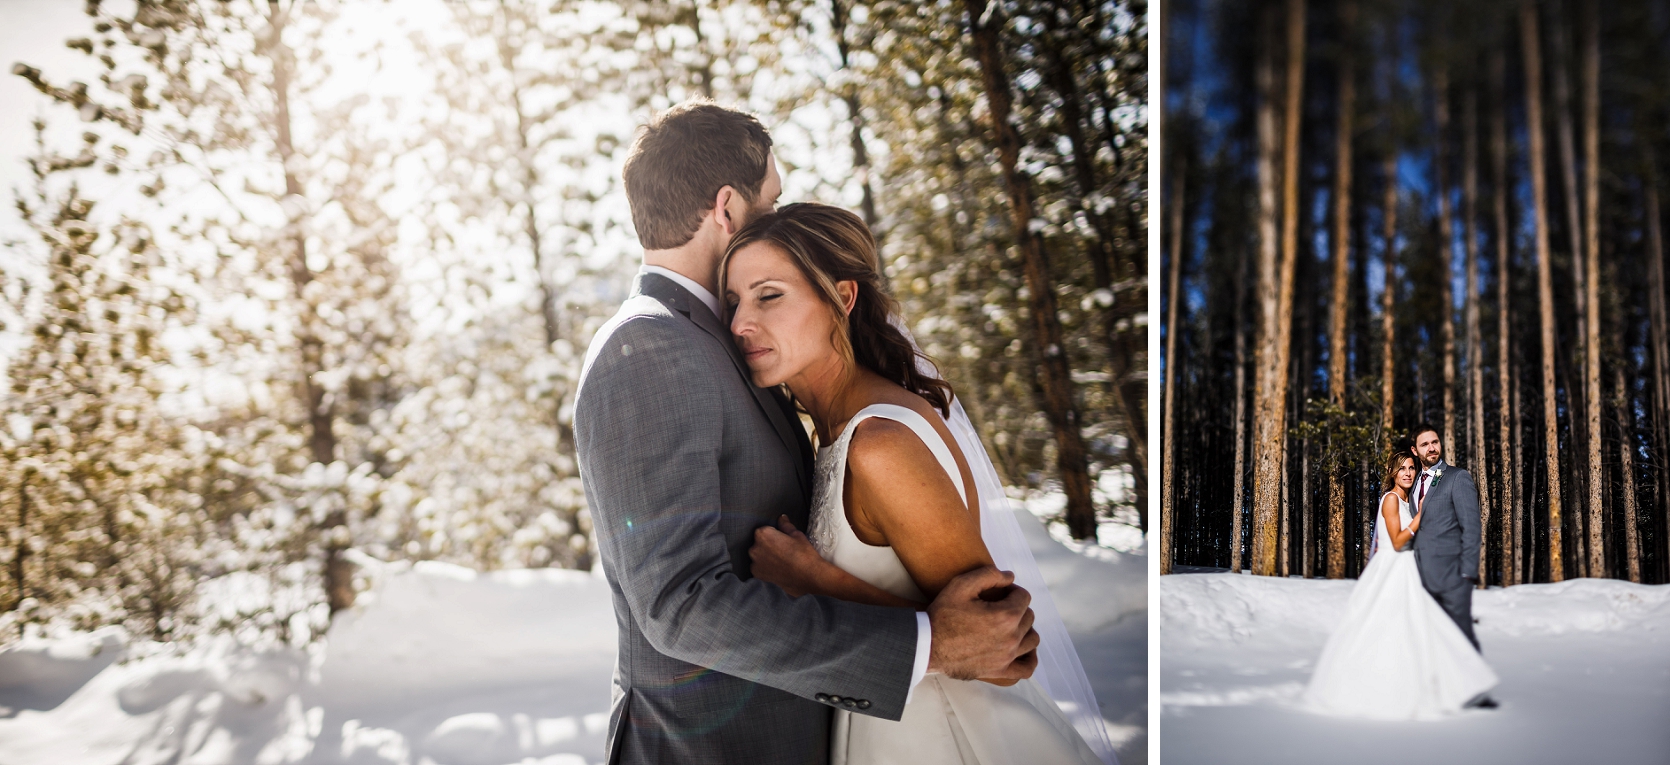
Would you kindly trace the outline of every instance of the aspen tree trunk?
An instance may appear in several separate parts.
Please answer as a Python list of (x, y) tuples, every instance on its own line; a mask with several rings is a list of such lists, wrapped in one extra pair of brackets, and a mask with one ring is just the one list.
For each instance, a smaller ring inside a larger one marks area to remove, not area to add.
[(1546, 191), (1545, 155), (1541, 93), (1541, 67), (1537, 12), (1534, 0), (1523, 0), (1520, 10), (1520, 21), (1525, 74), (1531, 181), (1535, 222), (1540, 319), (1542, 386), (1544, 418), (1544, 460), (1547, 473), (1549, 501), (1549, 547), (1550, 581), (1564, 581), (1562, 549), (1557, 407), (1554, 367), (1555, 340)]
[(1446, 460), (1457, 460), (1454, 444), (1454, 394), (1456, 370), (1455, 357), (1455, 332), (1452, 288), (1454, 227), (1448, 182), (1447, 143), (1449, 129), (1448, 72), (1443, 64), (1432, 74), (1436, 96), (1435, 111), (1436, 128), (1434, 161), (1439, 218), (1439, 272), (1442, 278), (1438, 286), (1442, 311), (1440, 330), (1441, 345), (1443, 449)]
[(1585, 386), (1588, 424), (1589, 490), (1588, 526), (1589, 576), (1608, 577), (1603, 534), (1603, 502), (1600, 430), (1600, 359), (1598, 282), (1600, 273), (1598, 260), (1599, 240), (1599, 63), (1597, 2), (1584, 3), (1586, 20), (1582, 53), (1584, 122), (1585, 236), (1584, 253), (1588, 278), (1585, 285), (1586, 323)]
[[(1277, 572), (1278, 534), (1284, 504), (1287, 378), (1291, 347), (1291, 309), (1295, 258), (1283, 256), (1290, 247), (1278, 247), (1276, 236), (1276, 116), (1274, 110), (1274, 62), (1262, 57), (1257, 78), (1260, 94), (1258, 119), (1260, 212), (1259, 301), (1261, 312), (1254, 414), (1254, 523), (1252, 569), (1258, 575), (1273, 575)], [(1298, 101), (1302, 84), (1305, 11), (1304, 0), (1287, 0), (1286, 38), (1288, 55), (1284, 151), (1283, 200), (1297, 197), (1296, 171), (1298, 126)], [(1296, 244), (1296, 199), (1283, 206), (1282, 244), (1287, 243), (1290, 222)]]
[[(1587, 279), (1582, 220), (1580, 210), (1579, 172), (1577, 166), (1568, 68), (1571, 60), (1562, 4), (1556, 4), (1556, 18), (1562, 20), (1550, 28), (1555, 51), (1552, 69), (1558, 144), (1560, 155), (1569, 240), (1572, 256), (1573, 291), (1576, 317), (1576, 363), (1585, 365), (1590, 347), (1588, 343)], [(1589, 404), (1587, 379), (1581, 396), (1568, 387), (1568, 402), (1573, 441), (1587, 449), (1590, 443), (1588, 432), (1590, 420), (1586, 413)], [(1574, 575), (1586, 576), (1589, 560), (1582, 550), (1587, 541), (1582, 528), (1586, 520), (1585, 513), (1577, 512), (1572, 518), (1578, 537), (1574, 542), (1577, 570)], [(1590, 476), (1586, 471), (1574, 470), (1574, 496), (1586, 499), (1590, 496), (1585, 486)]]
[[(1352, 144), (1354, 97), (1354, 64), (1349, 45), (1344, 45), (1339, 72), (1339, 110), (1336, 131), (1336, 163), (1334, 201), (1334, 243), (1330, 326), (1329, 377), (1330, 396), (1333, 404), (1343, 410), (1346, 404), (1346, 340), (1347, 306), (1349, 295), (1348, 269), (1352, 172)], [(1326, 576), (1331, 579), (1343, 578), (1345, 569), (1345, 547), (1344, 488), (1337, 466), (1328, 474), (1329, 496), (1326, 566)], [(1348, 0), (1340, 8), (1341, 25), (1347, 36), (1355, 21), (1355, 3)]]
[(1095, 510), (1092, 503), (1087, 454), (1059, 317), (1055, 282), (1042, 239), (1032, 225), (1036, 215), (1030, 180), (1018, 167), (1021, 139), (1011, 119), (1012, 95), (999, 33), (1003, 20), (984, 18), (987, 0), (965, 0), (974, 50), (981, 69), (994, 137), (1012, 210), (1015, 237), (1020, 251), (1028, 290), (1029, 321), (1039, 354), (1043, 410), (1052, 430), (1057, 451), (1057, 467), (1067, 499), (1066, 519), (1070, 534), (1077, 539), (1091, 538), (1096, 532)]
[(1176, 365), (1182, 250), (1184, 195), (1186, 172), (1186, 157), (1178, 152), (1174, 173), (1170, 209), (1170, 258), (1167, 291), (1168, 302), (1166, 324), (1167, 332), (1164, 379), (1162, 425), (1162, 478), (1161, 575), (1171, 574), (1174, 556), (1175, 504), (1174, 455), (1177, 450), (1174, 428)]
[(1499, 466), (1503, 483), (1502, 510), (1502, 586), (1518, 584), (1520, 580), (1515, 548), (1521, 516), (1521, 499), (1517, 493), (1515, 457), (1511, 456), (1512, 431), (1518, 427), (1510, 407), (1511, 373), (1510, 369), (1511, 321), (1509, 247), (1510, 233), (1507, 216), (1507, 153), (1505, 107), (1505, 62), (1499, 47), (1490, 58), (1490, 76), (1497, 95), (1492, 114), (1491, 135), (1492, 149), (1494, 233), (1496, 252), (1497, 306), (1497, 366), (1500, 397), (1499, 422)]
[[(1659, 460), (1658, 501), (1666, 515), (1666, 529), (1670, 531), (1670, 501), (1666, 501), (1666, 492), (1670, 487), (1670, 479), (1663, 463), (1670, 454), (1670, 328), (1667, 324), (1666, 285), (1664, 266), (1664, 245), (1660, 218), (1661, 210), (1657, 185), (1656, 160), (1649, 142), (1644, 142), (1643, 162), (1646, 167), (1645, 196), (1648, 242), (1649, 316), (1654, 392), (1653, 429), (1655, 451)], [(1665, 564), (1670, 567), (1670, 534), (1666, 534)]]
[(1477, 153), (1477, 96), (1475, 88), (1469, 87), (1465, 96), (1464, 113), (1464, 161), (1463, 178), (1465, 249), (1465, 325), (1469, 404), (1469, 464), (1474, 469), (1479, 496), (1481, 539), (1484, 551), (1479, 557), (1477, 586), (1481, 589), (1487, 588), (1489, 532), (1491, 514), (1490, 487), (1484, 443), (1482, 347), (1478, 298)]
[[(318, 316), (305, 297), (306, 289), (314, 277), (307, 263), (306, 238), (299, 225), (291, 239), (292, 249), (288, 267), (293, 297), (303, 305), (298, 338), (302, 364), (301, 392), (309, 414), (309, 448), (312, 461), (327, 465), (335, 461), (334, 410), (318, 377), (323, 370), (325, 349), (317, 327)], [(274, 0), (268, 0), (271, 51), (268, 55), (272, 68), (272, 86), (275, 103), (275, 146), (283, 173), (287, 195), (299, 197), (304, 193), (293, 169), (294, 150), (289, 95), (294, 56), (282, 38), (289, 14)], [(341, 555), (350, 545), (346, 532), (345, 511), (335, 510), (320, 523), (320, 533), (325, 541), (324, 586), (331, 615), (352, 606), (355, 594), (352, 585), (353, 565)]]

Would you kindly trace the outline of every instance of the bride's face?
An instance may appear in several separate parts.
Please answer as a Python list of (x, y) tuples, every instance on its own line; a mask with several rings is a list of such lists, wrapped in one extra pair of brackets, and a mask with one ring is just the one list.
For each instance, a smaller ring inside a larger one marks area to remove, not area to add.
[(1395, 480), (1397, 485), (1405, 489), (1409, 489), (1413, 486), (1417, 472), (1414, 459), (1411, 457), (1403, 459), (1401, 464), (1397, 471)]
[[(828, 304), (821, 298), (816, 287), (807, 280), (785, 252), (769, 242), (756, 242), (739, 249), (730, 259), (724, 291), (732, 312), (730, 329), (749, 366), (755, 386), (771, 387), (838, 363), (839, 355), (833, 344), (833, 333), (839, 330)], [(841, 282), (837, 288), (851, 287), (851, 282)]]

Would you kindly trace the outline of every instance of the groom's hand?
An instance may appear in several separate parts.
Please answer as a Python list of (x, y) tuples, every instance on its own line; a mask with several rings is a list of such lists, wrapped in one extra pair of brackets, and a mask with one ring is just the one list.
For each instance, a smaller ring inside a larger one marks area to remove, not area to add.
[(1029, 606), (1031, 596), (1025, 589), (1014, 585), (1014, 575), (991, 566), (984, 566), (953, 578), (928, 607), (932, 636), (928, 671), (936, 671), (956, 679), (969, 680), (980, 678), (1018, 680), (1030, 677), (1037, 666), (1036, 648), (1040, 637), (1032, 628), (1035, 616)]

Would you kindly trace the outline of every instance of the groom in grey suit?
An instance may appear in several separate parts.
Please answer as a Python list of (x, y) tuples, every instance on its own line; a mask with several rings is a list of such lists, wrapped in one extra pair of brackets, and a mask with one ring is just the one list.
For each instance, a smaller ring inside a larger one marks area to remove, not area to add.
[(827, 763), (831, 712), (837, 708), (897, 721), (916, 682), (929, 670), (961, 678), (1030, 676), (1036, 661), (1029, 596), (1006, 575), (987, 567), (954, 579), (925, 612), (844, 602), (816, 595), (792, 598), (776, 586), (751, 577), (748, 551), (758, 530), (785, 514), (799, 528), (806, 528), (812, 488), (811, 447), (794, 411), (779, 391), (756, 388), (723, 320), (715, 267), (731, 236), (753, 217), (771, 210), (781, 189), (767, 133), (753, 117), (703, 101), (674, 107), (640, 130), (626, 162), (623, 180), (646, 261), (626, 302), (590, 343), (575, 406), (574, 425), (581, 475), (617, 619), (619, 641), (607, 744), (610, 763)]
[(1475, 648), (1479, 648), (1471, 615), (1471, 595), (1477, 585), (1481, 534), (1479, 495), (1473, 478), (1467, 470), (1444, 463), (1442, 437), (1436, 426), (1423, 424), (1416, 427), (1414, 455), (1423, 469), (1417, 476), (1412, 496), (1416, 510), (1423, 513), (1420, 528), (1415, 537), (1413, 548), (1424, 587), (1458, 626)]

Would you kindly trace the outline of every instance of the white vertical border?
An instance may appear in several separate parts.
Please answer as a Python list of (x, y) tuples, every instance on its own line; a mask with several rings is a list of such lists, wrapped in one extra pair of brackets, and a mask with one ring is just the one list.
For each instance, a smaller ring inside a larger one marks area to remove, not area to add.
[[(1151, 0), (1147, 9), (1148, 60), (1147, 87), (1148, 136), (1147, 263), (1148, 328), (1146, 357), (1148, 361), (1147, 443), (1171, 447), (1160, 440), (1161, 377), (1159, 373), (1161, 304), (1161, 241), (1157, 221), (1162, 220), (1162, 185), (1161, 181), (1163, 77), (1164, 28), (1161, 20), (1168, 0)], [(1149, 528), (1147, 541), (1148, 599), (1147, 647), (1148, 675), (1148, 764), (1158, 765), (1162, 762), (1160, 740), (1161, 697), (1160, 678), (1161, 643), (1160, 624), (1160, 537), (1162, 484), (1160, 450), (1150, 449), (1147, 470)]]

